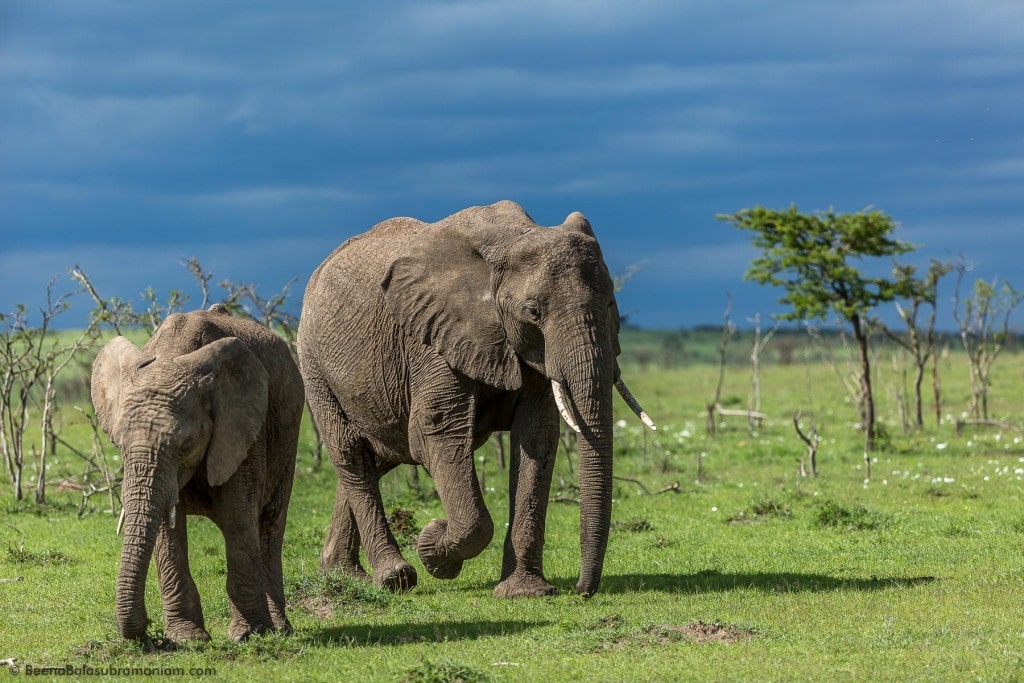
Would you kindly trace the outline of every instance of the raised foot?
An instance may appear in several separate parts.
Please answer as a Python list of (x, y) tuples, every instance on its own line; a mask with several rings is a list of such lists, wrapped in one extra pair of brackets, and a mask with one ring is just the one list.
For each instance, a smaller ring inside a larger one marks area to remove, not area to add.
[(463, 561), (443, 548), (442, 539), (446, 536), (447, 526), (447, 520), (434, 520), (425, 526), (418, 538), (416, 545), (419, 556), (425, 567), (432, 576), (439, 579), (452, 579), (457, 577), (462, 569)]
[(494, 590), (495, 597), (506, 598), (552, 596), (559, 592), (558, 588), (547, 581), (541, 576), (523, 573), (514, 573), (496, 586)]
[(375, 584), (392, 592), (406, 592), (417, 586), (417, 574), (414, 568), (404, 560), (400, 560), (375, 572), (374, 579)]

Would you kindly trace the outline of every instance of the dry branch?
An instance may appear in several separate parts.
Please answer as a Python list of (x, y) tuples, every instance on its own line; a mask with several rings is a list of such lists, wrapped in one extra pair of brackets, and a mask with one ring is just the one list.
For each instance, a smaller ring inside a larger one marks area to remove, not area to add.
[(722, 416), (727, 416), (744, 417), (753, 420), (764, 420), (768, 418), (767, 414), (753, 410), (731, 409), (724, 408), (720, 403), (714, 403), (713, 410)]
[[(803, 411), (799, 411), (794, 415), (793, 422), (798, 437), (804, 442), (808, 449), (807, 458), (811, 476), (817, 476), (816, 459), (816, 453), (818, 445), (818, 437), (816, 427), (812, 425), (810, 431), (806, 434), (801, 430), (800, 423), (800, 419)], [(804, 461), (801, 457), (800, 464), (800, 468), (801, 476), (807, 476), (807, 471), (804, 466)]]
[(1019, 433), (1022, 431), (1020, 427), (1007, 422), (993, 419), (961, 419), (956, 421), (955, 428), (957, 436), (961, 436), (965, 426), (983, 426), (996, 427), (1002, 430), (1014, 431)]

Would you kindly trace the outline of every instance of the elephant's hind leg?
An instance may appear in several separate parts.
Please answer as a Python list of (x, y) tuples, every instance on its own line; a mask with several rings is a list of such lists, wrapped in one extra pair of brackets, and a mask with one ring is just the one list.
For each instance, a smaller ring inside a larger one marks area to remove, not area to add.
[(332, 519), (320, 560), (321, 569), (339, 568), (360, 578), (368, 577), (359, 560), (359, 549), (362, 544), (373, 573), (372, 579), (375, 584), (396, 592), (409, 590), (417, 584), (416, 570), (404, 559), (387, 524), (378, 484), (382, 470), (375, 455), (365, 442), (349, 425), (336, 399), (324, 381), (308, 370), (305, 377), (307, 398), (339, 480)]
[(347, 497), (345, 488), (339, 483), (336, 492), (336, 496), (332, 518), (320, 557), (320, 571), (340, 570), (354, 577), (367, 581), (372, 579), (360, 563), (360, 542), (357, 523), (352, 509)]
[(205, 627), (199, 594), (189, 569), (186, 518), (183, 502), (179, 502), (175, 509), (175, 528), (171, 529), (167, 523), (162, 524), (159, 530), (154, 553), (163, 605), (166, 635), (175, 643), (193, 640), (206, 641), (211, 638)]

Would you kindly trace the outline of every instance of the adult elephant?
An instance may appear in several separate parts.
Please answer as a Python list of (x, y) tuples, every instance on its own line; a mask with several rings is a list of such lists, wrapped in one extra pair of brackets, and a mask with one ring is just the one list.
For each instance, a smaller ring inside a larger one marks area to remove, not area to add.
[(117, 337), (105, 345), (93, 364), (91, 394), (99, 424), (123, 453), (122, 520), (125, 535), (116, 590), (116, 623), (122, 637), (148, 642), (144, 591), (149, 564), (155, 552), (167, 636), (174, 641), (208, 640), (198, 592), (189, 571), (185, 513), (206, 515), (218, 525), (225, 539), (227, 566), (226, 584), (232, 615), (227, 635), (235, 640), (268, 630), (292, 631), (285, 613), (281, 552), (295, 463), (297, 440), (303, 405), (302, 379), (286, 344), (276, 334), (252, 321), (231, 316), (222, 305), (209, 310), (168, 316), (141, 350), (125, 337)]
[(518, 204), (504, 200), (491, 206), (469, 208), (430, 225), (410, 218), (393, 218), (344, 243), (317, 268), (307, 287), (298, 335), (299, 357), (309, 403), (339, 478), (333, 517), (321, 557), (323, 568), (338, 567), (366, 577), (358, 556), (362, 543), (376, 583), (397, 591), (415, 586), (417, 573), (402, 556), (387, 523), (378, 485), (380, 476), (400, 463), (421, 463), (433, 478), (448, 519), (429, 522), (415, 544), (425, 568), (438, 579), (458, 576), (464, 560), (477, 556), (493, 538), (493, 523), (484, 503), (475, 472), (473, 453), (495, 431), (511, 430), (510, 517), (497, 596), (551, 595), (557, 589), (544, 578), (542, 563), (546, 509), (558, 438), (558, 410), (578, 432), (582, 567), (576, 591), (590, 596), (598, 589), (608, 537), (612, 502), (612, 386), (627, 394), (617, 367), (619, 319), (612, 282), (590, 224), (581, 213), (573, 213), (556, 229), (537, 226)]

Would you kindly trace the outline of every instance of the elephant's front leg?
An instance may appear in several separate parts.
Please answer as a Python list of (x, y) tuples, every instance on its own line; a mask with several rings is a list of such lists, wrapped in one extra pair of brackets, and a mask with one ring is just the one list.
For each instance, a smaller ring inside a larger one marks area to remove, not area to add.
[(510, 521), (504, 544), (503, 565), (501, 579), (494, 592), (497, 597), (524, 597), (556, 594), (558, 589), (546, 580), (543, 573), (543, 551), (548, 500), (558, 441), (559, 423), (549, 382), (544, 378), (525, 380), (513, 422), (511, 436), (511, 464), (509, 477), (510, 495)]
[(287, 503), (290, 498), (294, 469), (290, 466), (269, 497), (269, 501), (260, 514), (260, 529), (261, 554), (266, 576), (266, 597), (268, 609), (274, 627), (277, 631), (288, 635), (292, 634), (293, 628), (286, 616), (283, 577), (282, 551), (287, 519)]
[(181, 642), (192, 640), (206, 641), (211, 638), (205, 627), (199, 594), (190, 572), (188, 557), (187, 527), (184, 503), (180, 501), (174, 508), (174, 529), (166, 521), (161, 526), (156, 540), (155, 557), (165, 620), (166, 634), (172, 641)]
[(215, 499), (213, 519), (220, 528), (225, 541), (227, 572), (226, 584), (232, 615), (228, 630), (228, 637), (234, 640), (243, 640), (254, 634), (261, 634), (275, 628), (267, 602), (268, 575), (262, 555), (258, 512), (255, 507), (256, 496), (245, 488), (236, 477), (224, 484)]
[(463, 378), (456, 377), (449, 371), (451, 383), (426, 387), (416, 393), (410, 419), (410, 441), (415, 458), (423, 463), (432, 477), (448, 519), (433, 520), (422, 531), (417, 541), (417, 550), (422, 562), (433, 577), (450, 580), (459, 574), (464, 560), (477, 556), (486, 548), (493, 536), (493, 522), (485, 506), (475, 471), (472, 445), (476, 403), (472, 382)]

